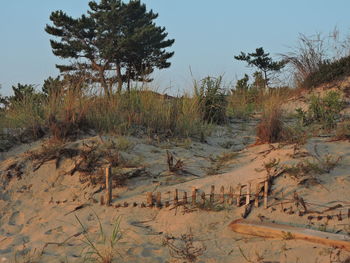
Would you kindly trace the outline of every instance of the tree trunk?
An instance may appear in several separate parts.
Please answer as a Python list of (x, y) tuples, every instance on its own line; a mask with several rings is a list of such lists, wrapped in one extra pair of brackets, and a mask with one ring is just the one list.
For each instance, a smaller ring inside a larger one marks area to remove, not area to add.
[(117, 92), (120, 93), (121, 93), (123, 84), (123, 82), (122, 78), (120, 65), (117, 62), (116, 69), (117, 79), (118, 83), (118, 87)]
[(267, 75), (267, 71), (264, 70), (263, 72), (264, 72), (265, 86), (265, 93), (267, 93), (268, 89), (268, 82)]
[(99, 74), (100, 76), (100, 81), (103, 88), (106, 96), (107, 96), (109, 99), (111, 95), (110, 92), (108, 85), (105, 79), (103, 70), (100, 70)]
[(129, 94), (130, 92), (130, 71), (128, 71), (127, 76), (127, 90)]

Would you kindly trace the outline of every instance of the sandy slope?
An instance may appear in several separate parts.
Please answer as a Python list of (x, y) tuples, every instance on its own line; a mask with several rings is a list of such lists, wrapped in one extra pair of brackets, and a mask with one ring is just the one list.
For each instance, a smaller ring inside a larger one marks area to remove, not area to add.
[[(0, 262), (11, 262), (17, 253), (18, 258), (17, 262), (24, 262), (25, 258), (32, 257), (32, 262), (82, 262), (83, 239), (82, 230), (76, 217), (81, 220), (94, 240), (98, 240), (99, 228), (97, 214), (106, 233), (110, 233), (116, 218), (121, 216), (121, 228), (123, 232), (123, 238), (118, 245), (118, 250), (123, 257), (114, 262), (183, 262), (172, 257), (167, 247), (161, 245), (166, 234), (178, 237), (192, 230), (195, 240), (195, 245), (205, 244), (206, 250), (197, 262), (246, 262), (242, 253), (253, 262), (330, 262), (330, 257), (334, 257), (337, 251), (326, 247), (305, 242), (292, 240), (266, 240), (262, 238), (239, 235), (230, 231), (227, 226), (232, 221), (241, 217), (243, 209), (230, 205), (219, 211), (206, 211), (199, 209), (192, 211), (172, 207), (162, 209), (133, 207), (121, 208), (101, 206), (92, 200), (99, 200), (104, 191), (95, 193), (98, 188), (79, 183), (78, 175), (61, 175), (74, 164), (72, 160), (65, 160), (57, 170), (53, 161), (46, 163), (34, 173), (29, 164), (22, 180), (12, 179), (8, 185), (0, 187)], [(341, 161), (331, 173), (318, 175), (321, 184), (309, 185), (298, 185), (298, 181), (285, 174), (277, 178), (273, 187), (273, 197), (288, 199), (292, 198), (294, 190), (309, 203), (331, 206), (341, 204), (344, 211), (350, 204), (350, 179), (348, 175), (350, 160), (350, 144), (346, 142), (328, 142), (324, 139), (314, 138), (303, 148), (296, 150), (293, 145), (264, 145), (252, 147), (244, 147), (255, 139), (249, 135), (254, 134), (253, 126), (237, 124), (228, 130), (224, 129), (215, 133), (209, 138), (207, 144), (193, 142), (182, 145), (170, 143), (151, 143), (145, 139), (129, 138), (135, 146), (123, 154), (129, 158), (138, 158), (146, 167), (149, 175), (131, 179), (122, 187), (114, 189), (113, 205), (125, 202), (144, 202), (146, 191), (159, 191), (163, 193), (163, 199), (167, 199), (167, 192), (176, 189), (190, 192), (193, 185), (208, 193), (211, 185), (215, 185), (218, 190), (222, 185), (226, 187), (251, 182), (255, 190), (254, 184), (266, 176), (266, 171), (262, 167), (273, 159), (278, 159), (280, 167), (301, 161), (305, 152), (313, 153), (315, 144), (323, 157), (326, 153), (343, 156)], [(254, 208), (248, 219), (280, 222), (347, 234), (349, 219), (344, 215), (341, 222), (335, 218), (331, 220), (313, 218), (308, 220), (308, 215), (299, 216), (294, 206), (294, 214), (289, 214), (292, 204), (274, 205), (280, 201), (270, 198), (270, 209)], [(165, 150), (170, 150), (179, 158), (184, 159), (186, 169), (195, 175), (170, 175), (166, 173)], [(238, 150), (238, 156), (222, 164), (221, 174), (207, 176), (205, 168), (211, 166), (210, 157)], [(20, 147), (6, 153), (0, 167), (3, 181), (6, 168), (16, 160), (20, 160), (27, 153)], [(76, 207), (83, 204), (87, 206), (77, 211), (70, 213)], [(350, 255), (342, 250), (339, 256), (343, 259)], [(311, 210), (321, 209), (320, 206), (308, 205)], [(98, 140), (95, 138), (86, 138), (85, 141)], [(231, 145), (231, 149), (224, 149), (223, 146)], [(73, 144), (79, 147), (81, 142)], [(328, 214), (336, 213), (331, 210)]]

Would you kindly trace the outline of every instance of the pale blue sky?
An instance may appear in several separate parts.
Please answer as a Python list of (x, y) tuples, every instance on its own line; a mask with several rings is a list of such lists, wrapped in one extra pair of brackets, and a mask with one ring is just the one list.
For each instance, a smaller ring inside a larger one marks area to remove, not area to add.
[[(160, 14), (156, 24), (166, 27), (170, 38), (175, 38), (176, 41), (171, 50), (175, 51), (171, 68), (156, 73), (154, 86), (158, 86), (161, 92), (171, 86), (174, 92), (190, 89), (192, 80), (189, 68), (191, 67), (194, 78), (199, 79), (208, 75), (215, 76), (219, 74), (225, 74), (226, 81), (234, 81), (250, 70), (241, 62), (233, 60), (233, 56), (241, 51), (250, 52), (261, 46), (272, 55), (289, 51), (288, 46), (294, 46), (299, 33), (310, 35), (316, 32), (329, 32), (336, 26), (345, 34), (349, 33), (350, 25), (349, 13), (350, 7), (350, 0), (264, 0), (216, 0), (145, 0), (147, 7)], [(52, 54), (49, 42), (50, 36), (44, 32), (45, 24), (50, 22), (49, 17), (52, 11), (60, 9), (75, 17), (87, 11), (88, 0), (0, 0), (0, 83), (2, 87), (1, 94), (9, 94), (11, 85), (18, 83), (35, 84), (40, 86), (47, 77), (59, 74), (54, 65), (60, 60)]]

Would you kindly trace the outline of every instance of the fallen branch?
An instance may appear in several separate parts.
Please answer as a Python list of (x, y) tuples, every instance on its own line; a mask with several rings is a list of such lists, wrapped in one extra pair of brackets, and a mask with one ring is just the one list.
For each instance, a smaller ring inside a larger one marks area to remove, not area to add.
[(272, 223), (267, 223), (250, 221), (241, 219), (239, 219), (232, 222), (229, 226), (234, 232), (267, 238), (296, 239), (303, 240), (328, 246), (340, 248), (345, 250), (350, 251), (350, 237), (345, 235), (336, 234), (325, 232), (304, 228)]

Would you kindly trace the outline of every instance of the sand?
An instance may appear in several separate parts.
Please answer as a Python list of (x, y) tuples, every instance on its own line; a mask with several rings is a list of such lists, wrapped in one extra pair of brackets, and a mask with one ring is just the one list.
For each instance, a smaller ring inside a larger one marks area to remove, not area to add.
[[(341, 262), (330, 259), (337, 258), (343, 260), (350, 256), (348, 252), (342, 251), (325, 246), (292, 239), (267, 239), (234, 233), (228, 226), (233, 220), (240, 218), (245, 208), (228, 204), (207, 210), (187, 207), (141, 208), (140, 203), (146, 201), (146, 192), (161, 192), (164, 201), (173, 196), (173, 190), (178, 189), (181, 198), (184, 190), (190, 195), (193, 186), (209, 194), (212, 185), (215, 185), (217, 193), (221, 186), (227, 187), (251, 183), (253, 188), (267, 177), (266, 164), (276, 161), (279, 166), (271, 169), (270, 173), (276, 174), (287, 167), (307, 159), (314, 160), (310, 155), (315, 155), (315, 149), (323, 159), (328, 153), (335, 158), (341, 156), (341, 160), (330, 172), (315, 175), (319, 182), (308, 181), (304, 184), (300, 184), (301, 178), (297, 179), (287, 173), (283, 173), (275, 178), (269, 200), (269, 209), (264, 209), (261, 201), (259, 208), (252, 207), (249, 219), (293, 225), (348, 235), (350, 231), (350, 220), (347, 215), (347, 211), (350, 206), (350, 178), (348, 173), (350, 164), (350, 143), (343, 141), (332, 142), (327, 138), (314, 137), (303, 146), (277, 144), (252, 146), (255, 140), (254, 133), (255, 121), (245, 123), (238, 121), (217, 130), (207, 139), (207, 144), (196, 141), (159, 141), (151, 139), (130, 137), (126, 138), (133, 145), (121, 153), (127, 160), (136, 160), (145, 173), (127, 180), (124, 185), (113, 189), (113, 207), (99, 205), (100, 196), (104, 194), (104, 190), (100, 191), (98, 186), (80, 182), (78, 172), (72, 176), (63, 174), (74, 166), (74, 159), (65, 158), (57, 170), (55, 160), (44, 163), (37, 171), (33, 172), (31, 161), (26, 163), (25, 171), (21, 179), (15, 178), (8, 180), (5, 172), (8, 166), (24, 159), (28, 156), (28, 150), (39, 149), (44, 141), (37, 142), (29, 145), (20, 145), (3, 154), (0, 166), (0, 262), (83, 262), (87, 252), (79, 219), (94, 243), (100, 240), (99, 219), (108, 239), (111, 234), (115, 221), (119, 218), (121, 222), (122, 239), (116, 245), (115, 262), (190, 262), (175, 257), (163, 243), (165, 237), (175, 237), (175, 246), (181, 246), (182, 242), (179, 238), (184, 234), (192, 233), (195, 247), (206, 249), (197, 258), (197, 262), (280, 262)], [(295, 192), (306, 201), (309, 210), (321, 211), (341, 203), (341, 208), (326, 212), (321, 215), (336, 215), (342, 210), (342, 221), (335, 216), (331, 219), (316, 217), (320, 214), (312, 213), (300, 216), (299, 209), (293, 203), (279, 204), (281, 200), (292, 199)], [(186, 173), (178, 175), (167, 172), (166, 155), (168, 149), (175, 157), (184, 161)], [(80, 149), (84, 143), (105, 143), (118, 137), (85, 137), (65, 146)], [(216, 156), (226, 156), (228, 160), (220, 162), (213, 162)], [(128, 201), (129, 207), (114, 208), (116, 204), (122, 204)], [(215, 171), (216, 175), (208, 175), (208, 171)], [(137, 208), (132, 206), (132, 202), (138, 202)], [(97, 245), (102, 251), (107, 246)], [(74, 211), (79, 205), (84, 207)]]

